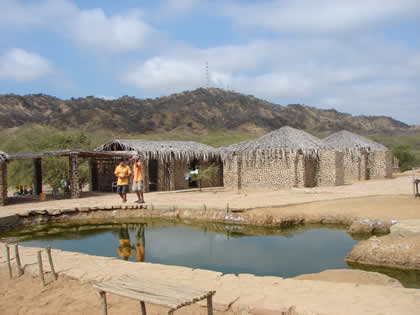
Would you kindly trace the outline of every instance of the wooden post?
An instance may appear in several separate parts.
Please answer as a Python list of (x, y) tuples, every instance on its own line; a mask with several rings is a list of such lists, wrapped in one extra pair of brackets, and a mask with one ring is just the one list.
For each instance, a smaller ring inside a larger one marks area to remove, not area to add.
[(142, 315), (146, 315), (146, 310), (145, 303), (142, 301), (140, 301), (140, 303)]
[(41, 252), (42, 251), (38, 251), (37, 255), (38, 261), (39, 273), (41, 280), (41, 281), (44, 287), (46, 285), (45, 282), (43, 271), (42, 259)]
[(101, 302), (103, 309), (103, 315), (107, 315), (108, 314), (107, 309), (107, 303), (106, 296), (106, 292), (102, 291), (99, 291), (99, 294), (101, 298)]
[(210, 294), (207, 298), (207, 305), (208, 315), (213, 315), (213, 311), (212, 298), (212, 294)]
[(59, 279), (58, 278), (58, 276), (56, 272), (55, 271), (52, 258), (51, 253), (51, 246), (50, 248), (49, 246), (45, 248), (48, 258), (51, 271), (53, 275), (55, 280)]
[(10, 249), (8, 245), (8, 244), (5, 245), (6, 251), (6, 255), (8, 266), (9, 275), (9, 279), (12, 279), (13, 275), (12, 274), (12, 270), (10, 260)]
[(23, 275), (23, 271), (22, 269), (20, 257), (19, 253), (18, 244), (15, 244), (14, 247), (16, 263), (17, 264), (18, 276), (19, 276)]
[(70, 168), (69, 166), (70, 178), (70, 185), (71, 197), (72, 199), (79, 198), (80, 198), (81, 194), (80, 186), (79, 181), (79, 160), (77, 155), (70, 155), (69, 158), (69, 162)]
[(33, 175), (34, 181), (33, 179), (34, 185), (34, 194), (39, 195), (41, 192), (42, 194), (42, 162), (41, 158), (37, 158), (33, 159)]

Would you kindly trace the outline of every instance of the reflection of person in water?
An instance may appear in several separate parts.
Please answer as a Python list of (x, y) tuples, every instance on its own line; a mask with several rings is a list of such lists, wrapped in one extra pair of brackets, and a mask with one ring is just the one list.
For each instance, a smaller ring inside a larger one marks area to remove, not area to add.
[(145, 241), (144, 230), (145, 232), (144, 224), (141, 224), (137, 231), (135, 238), (136, 256), (137, 263), (138, 262), (144, 262), (145, 260)]
[(131, 246), (130, 242), (130, 238), (128, 230), (128, 226), (126, 224), (122, 224), (119, 233), (119, 241), (120, 245), (118, 249), (118, 255), (125, 260), (127, 260), (132, 256), (134, 252), (134, 248)]

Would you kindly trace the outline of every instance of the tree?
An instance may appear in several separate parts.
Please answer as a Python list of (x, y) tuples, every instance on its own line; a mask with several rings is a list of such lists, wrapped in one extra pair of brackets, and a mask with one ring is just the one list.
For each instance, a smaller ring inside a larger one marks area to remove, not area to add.
[(419, 161), (417, 161), (416, 157), (413, 153), (411, 147), (407, 145), (402, 145), (392, 148), (393, 156), (399, 160), (400, 170), (403, 172), (409, 170), (419, 164)]
[(211, 164), (211, 165), (204, 169), (200, 170), (196, 173), (189, 172), (191, 173), (186, 174), (186, 178), (189, 178), (193, 181), (197, 181), (199, 186), (200, 192), (202, 189), (202, 181), (210, 180), (215, 177), (216, 177), (219, 171), (219, 167), (215, 164)]

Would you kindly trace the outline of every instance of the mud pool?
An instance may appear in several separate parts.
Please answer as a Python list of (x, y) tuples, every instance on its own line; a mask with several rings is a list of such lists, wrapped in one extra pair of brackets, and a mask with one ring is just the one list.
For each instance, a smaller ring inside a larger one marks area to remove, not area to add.
[[(212, 270), (228, 274), (248, 273), (263, 276), (293, 277), (301, 274), (316, 273), (329, 269), (364, 268), (359, 266), (349, 266), (344, 259), (346, 255), (360, 239), (347, 233), (344, 226), (314, 225), (306, 225), (283, 229), (277, 229), (237, 225), (207, 224), (164, 221), (118, 222), (90, 222), (76, 225), (67, 223), (27, 227), (2, 236), (10, 241), (19, 241), (23, 246), (41, 247), (50, 246), (57, 249), (122, 259), (140, 263), (146, 262)], [(396, 278), (411, 287), (419, 287), (415, 275), (408, 275), (411, 280), (407, 281), (407, 273), (394, 275), (392, 270), (385, 273)]]

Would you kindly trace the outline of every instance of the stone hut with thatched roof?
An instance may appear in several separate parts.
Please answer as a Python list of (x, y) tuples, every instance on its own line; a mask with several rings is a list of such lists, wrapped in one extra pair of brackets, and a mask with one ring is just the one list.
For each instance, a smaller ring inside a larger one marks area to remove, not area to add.
[(7, 189), (7, 167), (6, 163), (8, 158), (8, 154), (2, 151), (0, 151), (0, 206), (4, 205), (6, 203), (8, 190)]
[[(213, 164), (217, 164), (219, 167), (218, 175), (214, 178), (201, 182), (201, 187), (210, 187), (223, 186), (223, 166), (221, 162), (219, 152), (214, 148), (197, 142), (171, 141), (129, 140), (113, 140), (98, 147), (95, 151), (111, 151), (124, 152), (134, 156), (139, 156), (143, 165), (143, 174), (145, 191), (163, 191), (187, 189), (196, 187), (197, 183), (186, 180), (185, 175), (190, 171), (196, 168), (200, 169), (204, 169)], [(105, 191), (115, 179), (113, 172), (118, 161), (107, 159), (103, 159), (94, 161), (95, 165), (90, 166), (96, 180), (93, 184), (94, 190)]]
[(301, 130), (285, 126), (258, 139), (219, 148), (224, 162), (224, 186), (232, 189), (251, 188), (259, 188), (278, 189), (290, 187), (332, 186), (344, 184), (343, 165), (343, 153), (331, 149), (319, 139)]
[(345, 180), (365, 180), (371, 178), (390, 178), (392, 175), (392, 153), (388, 148), (381, 144), (374, 141), (348, 131), (343, 130), (330, 135), (322, 141), (330, 147), (344, 153), (344, 168)]

